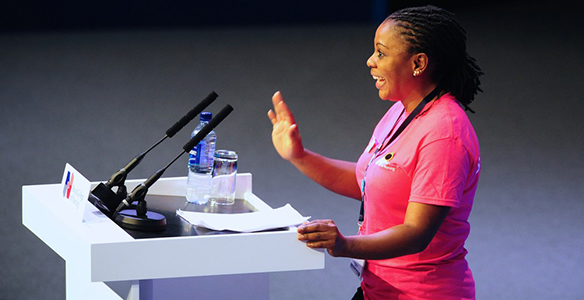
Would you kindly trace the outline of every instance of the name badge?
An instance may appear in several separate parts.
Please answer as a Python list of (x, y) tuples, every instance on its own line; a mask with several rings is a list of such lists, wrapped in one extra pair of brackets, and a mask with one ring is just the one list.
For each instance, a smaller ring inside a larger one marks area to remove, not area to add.
[(360, 280), (362, 280), (362, 276), (365, 263), (365, 260), (359, 259), (351, 259), (350, 263), (350, 267), (351, 269)]

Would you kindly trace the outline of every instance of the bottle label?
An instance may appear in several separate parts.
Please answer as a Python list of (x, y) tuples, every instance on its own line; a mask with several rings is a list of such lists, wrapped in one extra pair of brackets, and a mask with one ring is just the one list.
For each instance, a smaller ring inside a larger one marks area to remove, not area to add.
[(210, 171), (212, 166), (212, 156), (208, 153), (213, 150), (211, 150), (207, 143), (203, 140), (189, 152), (189, 167), (196, 170), (201, 170)]
[[(208, 135), (195, 146), (189, 153), (188, 166), (190, 170), (199, 173), (199, 172), (206, 173), (212, 170), (213, 163), (213, 159), (215, 144), (216, 136), (212, 130)], [(201, 123), (194, 131), (191, 135), (191, 138), (198, 133), (203, 126)]]

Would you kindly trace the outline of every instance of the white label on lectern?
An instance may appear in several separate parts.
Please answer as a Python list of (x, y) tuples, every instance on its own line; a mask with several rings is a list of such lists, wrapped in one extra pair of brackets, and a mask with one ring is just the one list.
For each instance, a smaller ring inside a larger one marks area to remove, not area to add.
[(90, 190), (90, 182), (78, 172), (67, 162), (64, 172), (62, 182), (62, 196), (70, 205), (80, 222), (83, 221), (83, 217)]

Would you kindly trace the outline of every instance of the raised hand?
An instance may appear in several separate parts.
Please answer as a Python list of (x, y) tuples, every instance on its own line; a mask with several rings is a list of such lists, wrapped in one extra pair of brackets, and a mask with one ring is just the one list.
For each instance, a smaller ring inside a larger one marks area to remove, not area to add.
[(284, 101), (280, 92), (278, 91), (272, 96), (272, 101), (274, 109), (269, 109), (268, 116), (273, 126), (272, 139), (275, 149), (282, 158), (289, 161), (299, 158), (304, 154), (304, 149), (295, 119), (292, 113)]

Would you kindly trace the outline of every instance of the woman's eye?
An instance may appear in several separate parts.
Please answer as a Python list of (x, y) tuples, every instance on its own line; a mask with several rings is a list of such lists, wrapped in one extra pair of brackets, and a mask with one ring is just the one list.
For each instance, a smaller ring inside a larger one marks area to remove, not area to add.
[(377, 57), (383, 57), (384, 56), (383, 52), (382, 52), (378, 50), (377, 53)]

